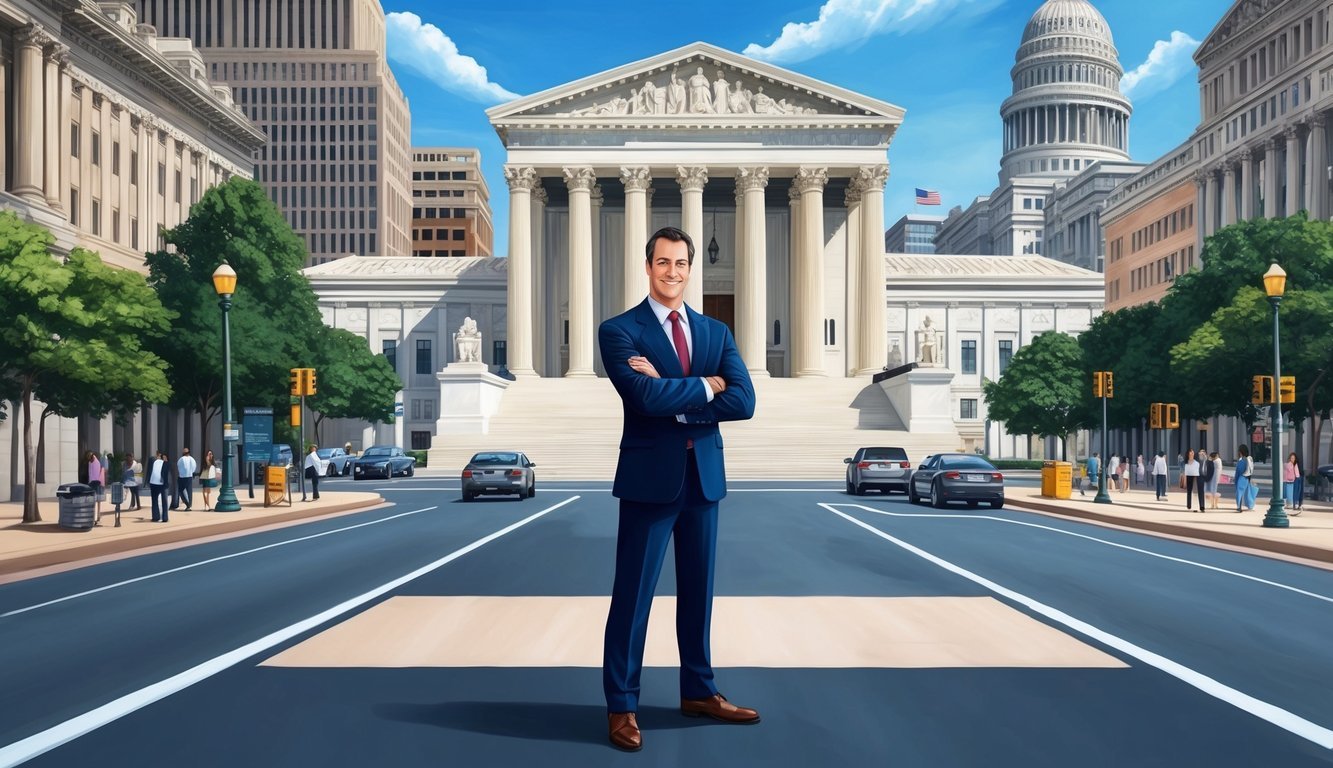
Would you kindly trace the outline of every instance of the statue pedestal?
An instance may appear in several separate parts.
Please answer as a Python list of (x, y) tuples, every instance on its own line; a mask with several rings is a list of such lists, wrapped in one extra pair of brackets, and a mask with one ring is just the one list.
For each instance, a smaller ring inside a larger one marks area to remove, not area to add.
[(958, 434), (953, 415), (951, 384), (955, 374), (947, 368), (917, 368), (879, 383), (909, 432)]
[(490, 373), (485, 363), (451, 363), (435, 375), (440, 384), (440, 415), (436, 422), (436, 435), (455, 434), (487, 434), (489, 427), (489, 418), (497, 412), (504, 390), (510, 385), (510, 381)]

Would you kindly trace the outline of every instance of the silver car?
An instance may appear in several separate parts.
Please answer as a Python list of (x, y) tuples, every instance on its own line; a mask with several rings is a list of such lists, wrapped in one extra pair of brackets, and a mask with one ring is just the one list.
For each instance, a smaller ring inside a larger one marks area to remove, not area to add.
[(514, 451), (488, 451), (475, 454), (461, 472), (462, 501), (468, 502), (483, 494), (516, 494), (521, 498), (531, 498), (535, 496), (535, 465), (523, 453)]
[(907, 493), (911, 468), (911, 464), (904, 449), (897, 447), (863, 447), (858, 450), (854, 457), (843, 459), (847, 465), (846, 482), (847, 494), (861, 496), (869, 489), (876, 489), (886, 493), (892, 490), (898, 490)]
[(943, 508), (949, 501), (963, 501), (973, 508), (986, 501), (992, 509), (1003, 508), (1005, 496), (1003, 475), (987, 460), (974, 454), (958, 453), (945, 453), (929, 457), (912, 474), (908, 493), (911, 504), (926, 501), (936, 508)]
[(323, 461), (326, 468), (326, 476), (333, 477), (350, 474), (352, 457), (348, 455), (343, 448), (321, 448), (317, 450), (318, 457)]

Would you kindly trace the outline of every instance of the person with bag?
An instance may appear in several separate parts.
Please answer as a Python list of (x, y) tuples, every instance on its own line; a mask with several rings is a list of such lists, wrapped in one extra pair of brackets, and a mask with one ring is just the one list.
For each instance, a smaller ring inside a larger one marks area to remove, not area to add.
[(1290, 509), (1294, 510), (1299, 508), (1299, 497), (1296, 490), (1298, 482), (1301, 477), (1301, 471), (1299, 466), (1297, 454), (1291, 451), (1283, 468), (1283, 495), (1286, 506)]
[(126, 454), (123, 473), (121, 482), (126, 494), (127, 511), (140, 510), (139, 482), (142, 472), (142, 466), (135, 458), (133, 454)]
[(220, 471), (215, 461), (214, 452), (210, 449), (206, 449), (203, 465), (200, 471), (200, 484), (204, 502), (204, 509), (207, 511), (211, 510), (211, 494), (213, 489), (219, 487)]
[(1241, 513), (1243, 509), (1253, 510), (1258, 494), (1258, 490), (1252, 480), (1253, 462), (1249, 455), (1248, 446), (1240, 445), (1237, 452), (1238, 456), (1235, 473), (1236, 512)]
[[(324, 473), (323, 460), (317, 455), (317, 447), (316, 443), (310, 443), (309, 450), (304, 462), (304, 476), (311, 482), (312, 496), (313, 500), (319, 500), (319, 479)], [(303, 501), (311, 500), (303, 497)]]

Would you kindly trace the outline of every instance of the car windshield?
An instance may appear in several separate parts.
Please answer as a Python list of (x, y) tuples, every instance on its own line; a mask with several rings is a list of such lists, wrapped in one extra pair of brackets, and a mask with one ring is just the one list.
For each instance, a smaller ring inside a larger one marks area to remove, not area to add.
[(364, 452), (363, 456), (372, 457), (390, 457), (392, 454), (392, 448), (370, 448)]
[(317, 449), (317, 456), (322, 459), (326, 459), (330, 458), (333, 454), (334, 449), (328, 448), (323, 449)]
[(908, 461), (908, 457), (904, 449), (890, 447), (886, 448), (865, 448), (864, 460)]
[(951, 456), (942, 458), (942, 466), (947, 469), (964, 470), (978, 470), (995, 471), (995, 467), (987, 461), (979, 457), (969, 456)]
[(513, 465), (518, 463), (518, 458), (516, 453), (481, 453), (474, 456), (471, 461), (472, 464), (481, 465)]

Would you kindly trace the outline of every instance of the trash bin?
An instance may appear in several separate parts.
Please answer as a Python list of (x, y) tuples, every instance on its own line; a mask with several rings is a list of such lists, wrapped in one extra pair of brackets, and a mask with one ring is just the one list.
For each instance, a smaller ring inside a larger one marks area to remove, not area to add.
[(1044, 461), (1041, 474), (1042, 484), (1041, 496), (1050, 498), (1067, 499), (1071, 498), (1073, 469), (1072, 463), (1061, 461)]
[(89, 530), (95, 525), (95, 491), (90, 485), (79, 483), (60, 484), (56, 492), (59, 502), (59, 527), (75, 530)]

